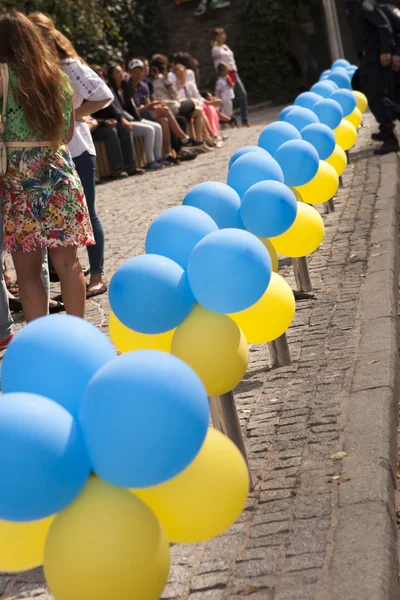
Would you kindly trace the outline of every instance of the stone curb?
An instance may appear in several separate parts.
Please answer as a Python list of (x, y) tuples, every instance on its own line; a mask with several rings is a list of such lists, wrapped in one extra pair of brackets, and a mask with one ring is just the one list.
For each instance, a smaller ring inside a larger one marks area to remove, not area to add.
[(396, 154), (380, 158), (380, 184), (371, 231), (371, 244), (365, 281), (361, 289), (359, 308), (359, 342), (349, 397), (344, 399), (344, 419), (343, 446), (348, 455), (343, 461), (341, 476), (350, 480), (339, 486), (336, 512), (333, 516), (336, 527), (330, 570), (332, 600), (397, 600), (400, 596), (398, 579), (397, 534), (395, 512), (397, 426), (398, 352), (398, 289), (399, 267), (398, 235), (399, 221), (398, 200), (400, 196), (399, 165)]

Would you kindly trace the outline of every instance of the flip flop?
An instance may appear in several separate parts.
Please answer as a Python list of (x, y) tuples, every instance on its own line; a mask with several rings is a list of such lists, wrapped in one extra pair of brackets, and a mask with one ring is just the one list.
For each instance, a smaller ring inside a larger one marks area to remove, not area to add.
[(93, 290), (91, 290), (87, 289), (86, 294), (86, 298), (89, 299), (97, 296), (102, 295), (106, 293), (108, 289), (108, 287), (104, 282), (103, 284), (100, 288)]
[(58, 300), (56, 305), (49, 305), (49, 314), (57, 314), (61, 312), (65, 311), (65, 305), (61, 302), (59, 301)]

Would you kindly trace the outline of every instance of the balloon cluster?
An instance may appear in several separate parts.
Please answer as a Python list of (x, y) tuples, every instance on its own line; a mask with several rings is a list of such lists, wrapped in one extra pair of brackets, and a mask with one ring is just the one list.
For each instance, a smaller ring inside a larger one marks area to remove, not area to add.
[(245, 460), (231, 440), (215, 429), (209, 429), (209, 406), (206, 390), (196, 373), (180, 359), (168, 353), (152, 350), (125, 353), (119, 357), (106, 336), (90, 323), (72, 316), (50, 316), (32, 322), (19, 333), (10, 345), (3, 362), (2, 377), (3, 394), (0, 403), (0, 476), (2, 483), (0, 502), (0, 570), (9, 572), (27, 570), (43, 564), (48, 585), (56, 600), (158, 599), (167, 581), (170, 563), (169, 542), (191, 543), (207, 540), (221, 533), (235, 521), (243, 510), (249, 490), (249, 475)]
[(168, 209), (154, 220), (146, 236), (146, 254), (129, 259), (115, 272), (110, 285), (110, 334), (120, 356), (104, 334), (85, 321), (66, 315), (35, 320), (18, 334), (5, 355), (2, 372), (3, 395), (0, 404), (0, 480), (3, 486), (0, 501), (0, 570), (9, 571), (25, 570), (43, 564), (50, 589), (57, 600), (120, 599), (158, 600), (167, 581), (169, 569), (169, 543), (191, 543), (205, 541), (223, 532), (238, 518), (246, 502), (250, 480), (245, 460), (235, 445), (223, 434), (209, 427), (208, 396), (225, 394), (239, 384), (248, 366), (248, 344), (272, 342), (286, 331), (295, 316), (295, 300), (287, 283), (278, 274), (278, 253), (297, 258), (314, 252), (323, 241), (324, 224), (313, 204), (325, 202), (334, 195), (347, 162), (345, 152), (354, 144), (367, 102), (364, 96), (351, 90), (350, 76), (353, 69), (346, 61), (337, 61), (311, 90), (303, 94), (261, 133), (258, 145), (242, 148), (231, 158), (227, 183), (205, 182), (188, 191), (181, 206)]

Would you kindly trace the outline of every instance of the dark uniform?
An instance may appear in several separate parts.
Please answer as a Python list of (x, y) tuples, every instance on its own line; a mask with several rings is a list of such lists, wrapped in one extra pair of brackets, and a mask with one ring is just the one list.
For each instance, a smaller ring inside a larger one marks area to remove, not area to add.
[(370, 109), (379, 124), (382, 133), (386, 133), (389, 139), (397, 140), (393, 133), (394, 128), (393, 115), (385, 100), (387, 96), (388, 78), (389, 69), (382, 66), (380, 60), (380, 55), (392, 53), (394, 46), (394, 36), (392, 27), (389, 20), (379, 5), (373, 0), (346, 0), (346, 5), (349, 23), (353, 39), (353, 45), (359, 56), (359, 81), (362, 90), (368, 98)]
[[(391, 4), (379, 2), (379, 7), (389, 20), (393, 31), (394, 41), (394, 45), (393, 54), (399, 56), (400, 56), (400, 9)], [(400, 114), (400, 72), (395, 72), (393, 71), (390, 76), (389, 89), (389, 96), (390, 98), (396, 106), (394, 110), (396, 114), (396, 119)]]

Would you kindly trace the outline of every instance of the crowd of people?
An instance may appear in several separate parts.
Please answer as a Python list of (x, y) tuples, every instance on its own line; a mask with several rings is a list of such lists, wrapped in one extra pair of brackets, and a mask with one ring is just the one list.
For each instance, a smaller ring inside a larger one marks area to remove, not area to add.
[[(0, 235), (0, 246), (2, 262), (0, 293), (0, 349), (6, 348), (13, 337), (10, 309), (23, 310), (26, 322), (48, 314), (63, 311), (84, 318), (86, 299), (106, 293), (107, 287), (104, 277), (104, 231), (96, 209), (96, 141), (105, 143), (112, 178), (129, 177), (174, 166), (220, 147), (225, 139), (220, 126), (238, 126), (232, 110), (234, 97), (239, 100), (242, 125), (248, 128), (247, 95), (238, 73), (233, 53), (226, 44), (226, 35), (223, 29), (215, 29), (212, 42), (212, 55), (216, 70), (215, 94), (198, 89), (198, 64), (189, 54), (180, 52), (169, 57), (157, 54), (148, 59), (139, 56), (130, 58), (126, 64), (119, 60), (111, 61), (105, 66), (89, 65), (78, 55), (73, 45), (56, 27), (53, 21), (42, 13), (35, 13), (28, 16), (15, 12), (0, 16), (0, 94), (3, 115), (0, 131), (0, 197), (2, 205)], [(134, 137), (143, 137), (146, 163), (144, 170), (138, 166), (135, 157)], [(79, 246), (87, 246), (89, 269), (83, 273), (77, 254)], [(18, 280), (14, 283), (6, 267), (5, 253), (11, 254)], [(60, 281), (61, 296), (50, 299), (50, 281)]]
[[(176, 53), (168, 57), (161, 54), (155, 54), (150, 59), (140, 56), (134, 57), (127, 62), (113, 61), (104, 66), (96, 65), (82, 66), (80, 76), (91, 77), (91, 72), (95, 72), (113, 93), (113, 103), (91, 115), (87, 122), (94, 141), (105, 143), (112, 179), (141, 174), (146, 170), (153, 171), (179, 164), (183, 161), (195, 159), (199, 153), (209, 152), (221, 146), (225, 136), (221, 132), (221, 126), (238, 126), (233, 111), (233, 101), (236, 95), (240, 104), (242, 126), (248, 126), (247, 95), (239, 76), (233, 53), (225, 43), (226, 35), (223, 29), (216, 29), (213, 38), (212, 55), (216, 70), (215, 94), (198, 88), (199, 74), (198, 63), (190, 54), (183, 52)], [(134, 137), (143, 137), (146, 160), (145, 169), (139, 168), (135, 162)]]

